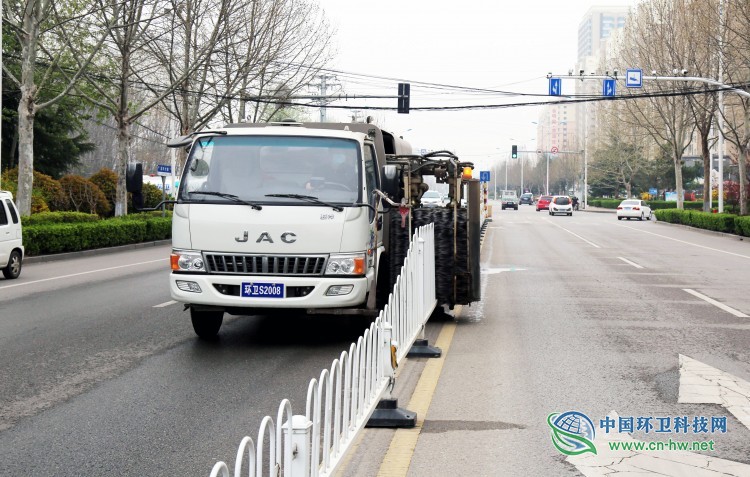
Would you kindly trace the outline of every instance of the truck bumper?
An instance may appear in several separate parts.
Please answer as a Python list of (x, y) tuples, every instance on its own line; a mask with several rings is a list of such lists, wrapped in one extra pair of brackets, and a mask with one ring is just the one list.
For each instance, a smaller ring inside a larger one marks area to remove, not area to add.
[[(365, 277), (302, 277), (187, 274), (170, 273), (170, 290), (172, 299), (186, 304), (230, 308), (260, 308), (299, 309), (336, 308), (365, 306), (370, 283), (375, 279), (374, 274), (371, 269)], [(280, 298), (260, 297), (244, 297), (240, 295), (240, 290), (244, 283), (284, 284), (284, 296)], [(332, 286), (352, 286), (351, 292), (343, 295), (326, 294)], [(195, 291), (184, 291), (189, 288)]]

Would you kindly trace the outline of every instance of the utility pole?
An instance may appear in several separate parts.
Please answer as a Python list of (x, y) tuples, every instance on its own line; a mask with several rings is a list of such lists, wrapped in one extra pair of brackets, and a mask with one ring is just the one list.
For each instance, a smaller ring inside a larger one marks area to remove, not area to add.
[(327, 102), (328, 98), (328, 88), (333, 85), (327, 81), (330, 80), (335, 80), (336, 76), (330, 75), (322, 74), (317, 76), (320, 82), (310, 84), (309, 86), (318, 88), (318, 95), (315, 99), (319, 102), (320, 106), (320, 113), (319, 120), (321, 123), (326, 121), (326, 110), (325, 106)]

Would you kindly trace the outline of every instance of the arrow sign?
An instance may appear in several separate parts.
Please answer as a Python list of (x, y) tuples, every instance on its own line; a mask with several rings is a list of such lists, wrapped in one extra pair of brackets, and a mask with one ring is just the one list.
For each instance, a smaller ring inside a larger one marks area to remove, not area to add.
[(549, 95), (552, 96), (560, 96), (561, 94), (561, 79), (559, 78), (550, 78), (549, 81)]
[(744, 380), (683, 355), (679, 355), (680, 382), (678, 403), (710, 403), (722, 405), (750, 430), (750, 383)]
[(643, 73), (641, 69), (626, 69), (626, 87), (631, 88), (641, 88), (643, 84)]
[(603, 96), (608, 97), (614, 97), (616, 94), (616, 81), (613, 79), (603, 79)]

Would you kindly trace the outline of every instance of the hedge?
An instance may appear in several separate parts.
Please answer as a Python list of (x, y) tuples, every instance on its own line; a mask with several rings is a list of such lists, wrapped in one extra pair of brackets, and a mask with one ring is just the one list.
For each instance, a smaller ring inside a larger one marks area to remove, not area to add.
[(661, 221), (690, 226), (703, 229), (746, 236), (750, 236), (750, 216), (740, 216), (724, 213), (718, 214), (692, 210), (663, 209), (654, 211), (654, 215)]
[(71, 223), (92, 222), (100, 220), (99, 215), (80, 212), (42, 212), (23, 217), (21, 218), (23, 226), (29, 226), (42, 224), (63, 223)]
[(26, 252), (29, 256), (79, 251), (166, 239), (171, 238), (171, 217), (154, 217), (147, 214), (136, 214), (132, 216), (95, 221), (72, 223), (39, 223), (23, 227), (23, 241)]
[[(626, 199), (589, 199), (587, 203), (592, 206), (612, 209), (616, 209), (619, 204)], [(677, 205), (677, 201), (650, 200), (645, 202), (650, 206), (652, 210), (669, 209), (676, 209)], [(694, 210), (703, 211), (703, 201), (684, 201), (683, 204), (684, 209), (689, 210)], [(713, 201), (712, 207), (717, 207), (717, 202)]]

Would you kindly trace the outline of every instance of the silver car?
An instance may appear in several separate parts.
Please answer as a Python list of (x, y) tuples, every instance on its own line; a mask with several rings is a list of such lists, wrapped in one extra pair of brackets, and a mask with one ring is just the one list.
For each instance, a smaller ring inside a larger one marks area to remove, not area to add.
[(421, 203), (422, 207), (441, 207), (444, 205), (442, 195), (438, 191), (432, 190), (428, 190), (422, 195), (421, 199)]

